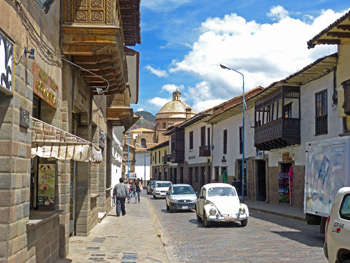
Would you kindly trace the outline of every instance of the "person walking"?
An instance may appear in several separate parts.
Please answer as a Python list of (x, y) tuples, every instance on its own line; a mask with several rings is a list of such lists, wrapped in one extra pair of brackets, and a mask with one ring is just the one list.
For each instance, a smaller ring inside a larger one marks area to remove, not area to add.
[(133, 186), (134, 188), (135, 199), (135, 203), (140, 203), (140, 199), (141, 185), (139, 180), (137, 179), (135, 179), (134, 182)]
[(129, 192), (128, 203), (130, 203), (133, 196), (134, 191), (133, 186), (133, 180), (129, 180), (128, 184)]
[(118, 217), (120, 216), (120, 212), (122, 212), (123, 217), (124, 216), (126, 215), (125, 204), (125, 198), (129, 196), (129, 190), (127, 186), (123, 182), (123, 178), (120, 178), (119, 181), (121, 183), (116, 184), (113, 190), (113, 196), (116, 200), (117, 205), (116, 206), (116, 213)]

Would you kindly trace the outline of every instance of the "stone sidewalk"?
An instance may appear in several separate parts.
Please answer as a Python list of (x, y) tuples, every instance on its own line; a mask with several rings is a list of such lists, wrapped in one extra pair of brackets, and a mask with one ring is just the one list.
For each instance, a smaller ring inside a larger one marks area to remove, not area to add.
[(263, 212), (273, 214), (290, 218), (298, 220), (305, 221), (305, 215), (303, 211), (303, 208), (297, 208), (286, 204), (285, 206), (284, 204), (278, 205), (272, 204), (261, 201), (245, 201), (246, 206), (247, 205), (250, 210), (254, 210)]
[(169, 262), (160, 237), (160, 233), (157, 220), (148, 199), (141, 197), (140, 204), (131, 203), (126, 205), (126, 216), (116, 217), (115, 206), (108, 215), (93, 229), (88, 237), (74, 236), (70, 238), (69, 249), (69, 254), (66, 259), (59, 260), (58, 263), (67, 263), (71, 262), (75, 263), (96, 262), (120, 262), (124, 263), (149, 262)]

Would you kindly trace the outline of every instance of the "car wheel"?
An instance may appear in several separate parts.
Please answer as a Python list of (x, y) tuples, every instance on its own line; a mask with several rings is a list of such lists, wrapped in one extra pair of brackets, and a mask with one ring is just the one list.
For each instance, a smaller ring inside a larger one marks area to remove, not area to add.
[(166, 207), (167, 211), (169, 211), (169, 207), (167, 203), (166, 202)]
[(210, 227), (211, 226), (211, 222), (208, 221), (207, 216), (205, 213), (205, 211), (203, 211), (203, 223), (205, 227)]
[(246, 219), (241, 221), (241, 226), (243, 227), (247, 226), (248, 220), (249, 219)]

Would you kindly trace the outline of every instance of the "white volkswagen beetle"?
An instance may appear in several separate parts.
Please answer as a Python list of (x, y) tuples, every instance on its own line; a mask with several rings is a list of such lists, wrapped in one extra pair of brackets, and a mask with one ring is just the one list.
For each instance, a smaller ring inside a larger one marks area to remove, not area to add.
[(225, 183), (211, 183), (203, 186), (200, 191), (200, 195), (196, 202), (196, 211), (197, 219), (199, 222), (203, 220), (204, 226), (208, 227), (213, 222), (240, 222), (242, 226), (246, 226), (248, 222), (249, 213), (247, 205), (240, 203), (236, 190), (233, 186)]

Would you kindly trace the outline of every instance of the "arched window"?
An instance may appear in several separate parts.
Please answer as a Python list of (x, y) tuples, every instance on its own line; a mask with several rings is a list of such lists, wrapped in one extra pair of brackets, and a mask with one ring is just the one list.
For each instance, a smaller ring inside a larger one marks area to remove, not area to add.
[(147, 139), (143, 138), (141, 140), (141, 147), (143, 148), (147, 148), (147, 145), (146, 140)]
[(164, 121), (163, 125), (163, 129), (166, 129), (166, 123)]

